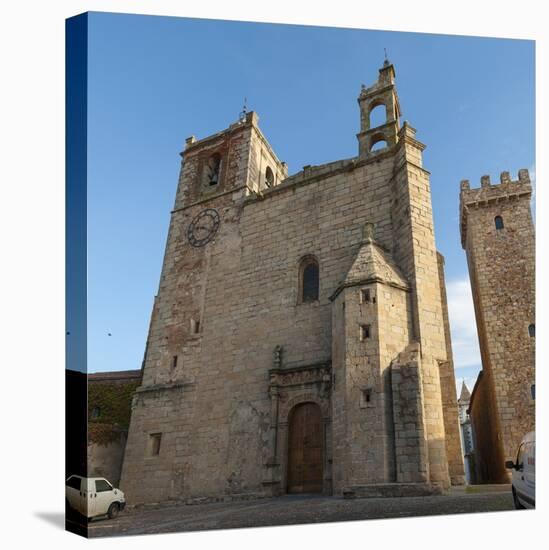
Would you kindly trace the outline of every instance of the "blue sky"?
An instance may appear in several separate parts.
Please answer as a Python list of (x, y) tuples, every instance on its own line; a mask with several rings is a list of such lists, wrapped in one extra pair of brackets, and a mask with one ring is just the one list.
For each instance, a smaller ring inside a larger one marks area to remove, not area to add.
[(532, 41), (250, 23), (129, 15), (92, 13), (89, 18), (88, 313), (88, 366), (89, 372), (140, 368), (153, 298), (157, 289), (171, 209), (173, 205), (184, 139), (194, 133), (199, 139), (223, 129), (236, 120), (247, 96), (249, 109), (259, 113), (261, 128), (281, 160), (288, 162), (290, 174), (307, 164), (319, 164), (356, 155), (359, 114), (356, 100), (362, 83), (374, 83), (384, 57), (384, 47), (395, 67), (403, 119), (417, 129), (417, 138), (426, 144), (424, 166), (430, 171), (437, 247), (445, 255), (448, 292), (457, 378), (472, 383), (480, 364), (465, 256), (460, 244), (458, 226), (459, 180), (468, 178), (475, 187), (484, 173), (498, 181), (500, 172), (507, 169), (515, 179), (519, 168), (534, 170), (534, 45)]

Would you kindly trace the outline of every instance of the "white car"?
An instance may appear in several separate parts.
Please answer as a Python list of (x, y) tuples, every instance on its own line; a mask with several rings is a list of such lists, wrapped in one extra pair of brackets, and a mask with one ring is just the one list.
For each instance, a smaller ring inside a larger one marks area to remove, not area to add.
[(69, 508), (81, 514), (88, 519), (107, 514), (110, 519), (115, 518), (120, 511), (124, 509), (126, 503), (124, 493), (119, 489), (113, 487), (105, 478), (97, 477), (87, 478), (76, 475), (72, 475), (66, 481), (66, 502)]
[(535, 508), (535, 432), (533, 431), (527, 434), (520, 443), (517, 453), (516, 462), (510, 461), (505, 462), (505, 467), (512, 470), (512, 491), (514, 504), (516, 509)]

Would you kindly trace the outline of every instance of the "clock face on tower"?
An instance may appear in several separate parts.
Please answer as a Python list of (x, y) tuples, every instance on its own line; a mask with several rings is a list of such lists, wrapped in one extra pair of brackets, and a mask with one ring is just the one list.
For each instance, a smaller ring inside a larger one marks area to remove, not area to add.
[(218, 212), (213, 209), (204, 209), (191, 222), (187, 230), (187, 237), (191, 245), (195, 247), (201, 247), (208, 243), (214, 236), (218, 229), (220, 222), (220, 218)]

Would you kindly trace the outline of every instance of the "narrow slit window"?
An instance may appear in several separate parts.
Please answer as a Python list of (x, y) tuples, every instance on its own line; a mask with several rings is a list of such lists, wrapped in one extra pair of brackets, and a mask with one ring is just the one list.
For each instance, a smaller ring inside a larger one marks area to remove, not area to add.
[(371, 335), (371, 329), (370, 325), (366, 324), (362, 325), (360, 325), (360, 339), (363, 340), (369, 339)]
[(178, 360), (178, 356), (176, 355), (175, 354), (172, 358), (172, 369), (175, 369), (177, 365)]
[(265, 183), (267, 187), (271, 187), (274, 186), (274, 174), (271, 168), (267, 166), (265, 174)]
[(199, 320), (191, 319), (190, 324), (191, 334), (198, 334), (200, 331), (200, 322)]
[(372, 388), (363, 388), (365, 389), (361, 389), (360, 398), (360, 408), (364, 408), (372, 406)]
[(150, 456), (158, 456), (160, 452), (161, 440), (162, 433), (156, 433), (150, 435)]
[(535, 324), (530, 324), (528, 328), (528, 332), (530, 337), (535, 337)]

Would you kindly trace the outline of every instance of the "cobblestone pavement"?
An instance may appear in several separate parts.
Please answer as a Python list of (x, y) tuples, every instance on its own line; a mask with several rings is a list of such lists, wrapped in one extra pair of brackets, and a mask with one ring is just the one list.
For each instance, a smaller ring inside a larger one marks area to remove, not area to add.
[(511, 491), (468, 493), (462, 490), (446, 495), (423, 497), (389, 498), (378, 498), (347, 500), (336, 497), (287, 495), (278, 498), (239, 502), (205, 504), (188, 506), (184, 505), (151, 509), (135, 509), (123, 511), (116, 520), (96, 519), (89, 525), (89, 537), (96, 537), (237, 528), (372, 519), (513, 510)]

